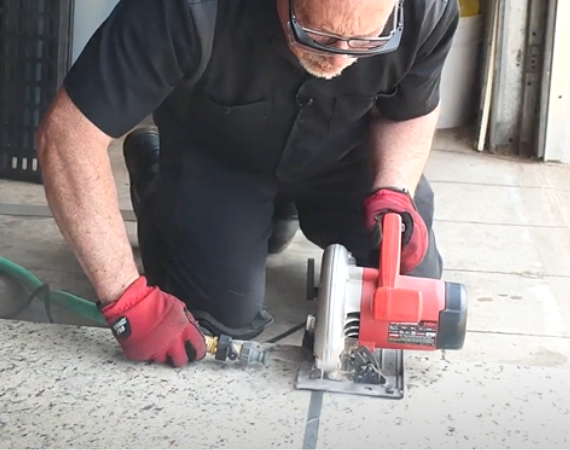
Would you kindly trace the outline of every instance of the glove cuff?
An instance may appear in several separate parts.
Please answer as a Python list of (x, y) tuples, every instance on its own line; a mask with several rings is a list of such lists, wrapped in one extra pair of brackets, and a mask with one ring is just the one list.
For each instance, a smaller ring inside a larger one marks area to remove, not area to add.
[(393, 212), (401, 214), (417, 210), (413, 199), (408, 191), (400, 189), (388, 187), (383, 187), (375, 191), (370, 196), (366, 198), (363, 204), (364, 208), (364, 217), (366, 225), (369, 230), (373, 229), (376, 225), (378, 217), (388, 212)]
[(410, 201), (415, 209), (415, 203), (412, 195), (410, 191), (406, 188), (397, 187), (393, 186), (384, 186), (379, 188), (378, 188), (371, 192), (371, 193), (368, 197), (367, 201), (372, 201), (376, 196), (381, 195), (384, 191), (388, 191), (396, 193), (405, 195)]
[(121, 296), (114, 302), (104, 305), (98, 302), (98, 306), (103, 315), (107, 318), (114, 318), (119, 316), (131, 309), (147, 297), (154, 288), (148, 286), (147, 280), (145, 276), (141, 276), (126, 288)]

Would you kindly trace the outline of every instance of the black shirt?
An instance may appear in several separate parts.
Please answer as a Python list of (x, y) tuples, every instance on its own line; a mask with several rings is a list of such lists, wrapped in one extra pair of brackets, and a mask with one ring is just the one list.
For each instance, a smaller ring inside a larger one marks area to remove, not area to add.
[(122, 0), (94, 35), (66, 77), (64, 84), (70, 97), (82, 112), (100, 129), (112, 137), (120, 137), (153, 111), (162, 134), (176, 135), (173, 141), (190, 143), (196, 147), (220, 156), (244, 168), (258, 172), (310, 173), (332, 163), (362, 142), (367, 130), (370, 109), (375, 105), (383, 116), (399, 121), (421, 116), (433, 110), (438, 104), (441, 73), (459, 18), (458, 0), (404, 0), (404, 32), (399, 49), (393, 53), (360, 60), (331, 81), (315, 78), (304, 71), (287, 49), (285, 36), (277, 15), (275, 0), (219, 0), (212, 53), (204, 72), (196, 85), (189, 86), (186, 82), (198, 69), (201, 56), (201, 41), (187, 0)]

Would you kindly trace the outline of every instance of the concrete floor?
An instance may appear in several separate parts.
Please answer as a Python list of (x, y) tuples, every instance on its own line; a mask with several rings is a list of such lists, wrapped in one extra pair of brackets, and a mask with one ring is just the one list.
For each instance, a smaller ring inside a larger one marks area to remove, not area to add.
[[(401, 422), (409, 424), (396, 433), (362, 432), (365, 414), (372, 414), (372, 405), (365, 400), (331, 396), (324, 398), (318, 447), (334, 448), (377, 448), (381, 436), (390, 447), (530, 447), (568, 448), (566, 426), (550, 417), (569, 414), (570, 392), (565, 386), (570, 364), (570, 304), (567, 299), (570, 287), (570, 167), (517, 161), (477, 153), (467, 148), (466, 141), (451, 132), (439, 132), (426, 172), (436, 193), (436, 232), (446, 265), (445, 279), (466, 284), (470, 301), (469, 332), (463, 352), (448, 352), (446, 369), (435, 355), (413, 357), (412, 374), (430, 373), (439, 384), (417, 391), (405, 402), (394, 407)], [(60, 428), (53, 440), (40, 438), (33, 430), (40, 419), (21, 411), (26, 437), (14, 426), (6, 428), (7, 442), (1, 435), (9, 417), (1, 411), (10, 404), (0, 388), (0, 442), (16, 447), (71, 445), (97, 447), (119, 445), (135, 448), (191, 446), (198, 447), (301, 447), (303, 440), (299, 423), (305, 423), (308, 398), (275, 377), (292, 372), (294, 358), (285, 358), (287, 364), (259, 375), (267, 397), (277, 396), (281, 399), (267, 409), (282, 409), (287, 418), (260, 420), (280, 435), (258, 440), (233, 436), (229, 441), (219, 429), (215, 439), (202, 438), (163, 440), (137, 435), (133, 424), (128, 425), (133, 441), (100, 437), (95, 427), (78, 438)], [(19, 263), (55, 287), (92, 299), (94, 294), (52, 220), (0, 216), (0, 255)], [(19, 395), (32, 395), (34, 388), (28, 382), (24, 393), (11, 370), (25, 374), (28, 363), (38, 384), (48, 383), (40, 371), (62, 357), (67, 371), (75, 364), (70, 354), (63, 355), (34, 337), (46, 334), (57, 345), (66, 347), (66, 333), (97, 336), (76, 344), (85, 352), (94, 349), (96, 339), (105, 340), (106, 330), (80, 330), (0, 321), (3, 338), (0, 347), (0, 372)], [(312, 305), (304, 300), (306, 259), (313, 256), (319, 262), (321, 252), (299, 235), (286, 252), (268, 260), (268, 308), (276, 320), (261, 339), (270, 339), (304, 321)], [(42, 187), (0, 180), (0, 203), (45, 204)], [(178, 386), (181, 375), (154, 368), (123, 365), (120, 375), (111, 375), (110, 384), (120, 391), (130, 390), (120, 384), (131, 369), (136, 376), (147, 379), (158, 374)], [(116, 173), (122, 208), (130, 209), (126, 176), (117, 142), (111, 152)], [(438, 415), (419, 419), (419, 409), (430, 416), (430, 402), (439, 402), (442, 398), (461, 424), (445, 424)], [(87, 383), (106, 384), (89, 372), (102, 355), (104, 360), (115, 358), (97, 352), (83, 356)], [(40, 322), (47, 320), (43, 307), (36, 303), (16, 317), (21, 320)], [(238, 413), (243, 421), (252, 414), (252, 434), (264, 407), (249, 406)], [(15, 309), (0, 286), (0, 317)], [(77, 318), (63, 311), (56, 311), (56, 321), (65, 324), (79, 323)], [(151, 415), (132, 413), (144, 427), (161, 428), (151, 424)], [(243, 402), (254, 402), (250, 379), (244, 388)], [(378, 428), (395, 427), (394, 417), (379, 418)], [(97, 400), (85, 396), (83, 414), (96, 407)], [(299, 345), (301, 332), (284, 339), (282, 344)], [(2, 355), (10, 355), (22, 348), (19, 361), (4, 361)], [(135, 224), (127, 223), (132, 242), (136, 251)], [(216, 372), (211, 377), (226, 376), (236, 383), (246, 375), (222, 375)], [(496, 424), (490, 419), (477, 422), (478, 413), (494, 415)], [(168, 393), (170, 411), (176, 410), (178, 400)], [(539, 433), (535, 415), (540, 409), (543, 427)], [(188, 397), (197, 395), (189, 380)], [(40, 362), (45, 352), (52, 352), (45, 363)], [(111, 394), (105, 394), (105, 402), (115, 402)], [(264, 385), (270, 381), (275, 382), (275, 391)], [(432, 422), (437, 432), (423, 429)], [(168, 414), (160, 417), (172, 428)], [(60, 389), (74, 389), (72, 381)], [(37, 401), (29, 406), (45, 410)], [(474, 403), (471, 409), (461, 398)], [(392, 409), (377, 403), (374, 408)], [(350, 425), (342, 420), (351, 414)], [(191, 373), (209, 369), (188, 369)], [(74, 420), (67, 411), (65, 420)], [(419, 407), (413, 415), (415, 400)]]

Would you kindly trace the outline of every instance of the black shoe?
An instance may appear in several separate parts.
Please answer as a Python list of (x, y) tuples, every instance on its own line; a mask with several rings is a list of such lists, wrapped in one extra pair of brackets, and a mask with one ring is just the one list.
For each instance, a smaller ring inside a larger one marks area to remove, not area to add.
[(130, 133), (125, 139), (123, 145), (123, 154), (130, 181), (130, 193), (134, 211), (137, 218), (142, 199), (148, 194), (157, 175), (159, 170), (159, 154), (160, 146), (159, 135), (157, 131), (151, 128), (139, 128)]
[(268, 243), (268, 254), (277, 254), (283, 252), (292, 242), (299, 228), (299, 222), (296, 207), (294, 201), (282, 199), (277, 199), (275, 203), (275, 211), (273, 217), (273, 231)]
[(297, 219), (283, 219), (275, 217), (273, 219), (273, 231), (268, 243), (268, 254), (277, 254), (283, 252), (292, 242), (299, 228), (299, 223)]
[(210, 335), (218, 337), (222, 335), (225, 335), (237, 340), (243, 340), (245, 341), (254, 339), (264, 331), (266, 327), (274, 322), (273, 318), (266, 310), (262, 310), (248, 325), (241, 328), (230, 328), (225, 326), (215, 319), (209, 314), (209, 313), (195, 309), (192, 314), (199, 324), (201, 328), (205, 329)]

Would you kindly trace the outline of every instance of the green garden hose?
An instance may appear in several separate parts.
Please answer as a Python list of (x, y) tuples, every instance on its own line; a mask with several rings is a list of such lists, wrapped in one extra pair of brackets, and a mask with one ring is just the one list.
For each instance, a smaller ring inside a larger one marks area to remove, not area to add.
[(108, 326), (103, 316), (95, 303), (61, 290), (51, 290), (48, 284), (43, 282), (30, 272), (12, 261), (0, 256), (0, 274), (20, 284), (31, 292), (27, 302), (20, 310), (26, 309), (33, 300), (37, 298), (43, 301), (49, 318), (52, 322), (50, 309), (52, 304), (56, 305), (103, 326)]
[[(72, 312), (101, 326), (108, 327), (106, 321), (94, 302), (85, 299), (61, 290), (51, 290), (48, 284), (43, 282), (32, 273), (10, 260), (0, 257), (0, 275), (18, 283), (30, 292), (28, 299), (17, 312), (16, 315), (23, 311), (36, 299), (43, 301), (49, 320), (53, 323), (51, 315), (51, 305), (54, 304), (62, 308)], [(268, 343), (277, 343), (305, 327), (305, 321), (280, 334), (266, 341)], [(5, 319), (8, 317), (0, 317)]]

